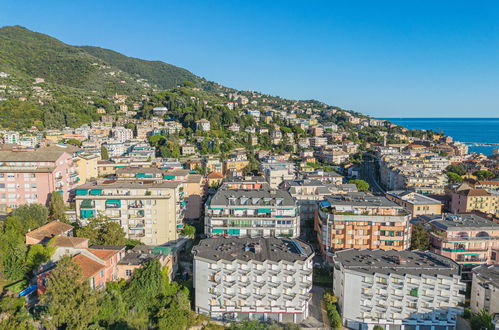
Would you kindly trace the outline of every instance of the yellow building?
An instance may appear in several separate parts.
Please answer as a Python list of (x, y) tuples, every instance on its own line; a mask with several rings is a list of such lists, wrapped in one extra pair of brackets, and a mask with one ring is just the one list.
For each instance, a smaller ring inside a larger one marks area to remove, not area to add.
[(476, 210), (484, 213), (497, 215), (499, 212), (499, 194), (497, 190), (475, 189), (468, 189), (457, 191), (452, 193), (451, 198), (451, 213), (467, 213)]
[(235, 173), (242, 173), (243, 170), (248, 166), (249, 162), (248, 160), (244, 159), (235, 159), (231, 160), (225, 160), (223, 165), (224, 167), (224, 174), (227, 174), (228, 172)]
[(85, 184), (88, 180), (92, 178), (96, 178), (99, 176), (98, 167), (98, 162), (101, 158), (100, 155), (92, 154), (86, 154), (82, 153), (82, 154), (77, 155), (74, 161), (76, 165), (80, 185), (81, 184)]
[(442, 203), (437, 200), (421, 194), (411, 191), (388, 191), (385, 196), (390, 200), (403, 207), (414, 217), (421, 215), (437, 215), (442, 213)]

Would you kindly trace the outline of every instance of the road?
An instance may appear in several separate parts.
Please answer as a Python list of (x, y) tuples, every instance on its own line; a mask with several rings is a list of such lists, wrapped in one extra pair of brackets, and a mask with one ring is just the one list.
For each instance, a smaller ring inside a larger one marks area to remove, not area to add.
[(363, 161), (361, 169), (361, 175), (362, 179), (368, 182), (372, 191), (378, 193), (384, 194), (385, 190), (382, 187), (377, 180), (377, 175), (376, 160), (374, 156), (368, 154), (364, 154)]

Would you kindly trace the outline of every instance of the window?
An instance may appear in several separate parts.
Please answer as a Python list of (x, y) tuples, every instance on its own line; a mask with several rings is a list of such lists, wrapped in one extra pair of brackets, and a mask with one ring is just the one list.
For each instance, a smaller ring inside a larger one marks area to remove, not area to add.
[(418, 297), (418, 289), (416, 288), (412, 289), (410, 291), (410, 296), (414, 297)]
[(125, 275), (129, 277), (130, 276), (132, 276), (132, 270), (127, 269), (126, 271), (125, 269)]
[(101, 270), (100, 272), (100, 276), (101, 278), (104, 277), (104, 270)]

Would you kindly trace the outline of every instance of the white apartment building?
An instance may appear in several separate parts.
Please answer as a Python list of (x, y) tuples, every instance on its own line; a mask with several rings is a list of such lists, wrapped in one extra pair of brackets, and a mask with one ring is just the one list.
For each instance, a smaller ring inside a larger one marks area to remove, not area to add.
[(183, 201), (182, 182), (145, 183), (138, 181), (129, 182), (123, 181), (102, 182), (104, 183), (90, 183), (77, 187), (75, 194), (77, 220), (84, 225), (88, 223), (89, 219), (102, 215), (108, 217), (110, 221), (115, 221), (121, 224), (128, 238), (137, 239), (148, 245), (160, 245), (178, 239), (178, 231), (182, 229), (185, 206)]
[(478, 313), (482, 310), (485, 310), (486, 312), (495, 316), (499, 314), (499, 265), (480, 265), (472, 269), (473, 278), (472, 282), (470, 308), (473, 312)]
[(133, 139), (133, 131), (130, 129), (123, 127), (117, 127), (112, 129), (112, 134), (114, 139), (118, 142), (122, 143)]
[(305, 243), (298, 240), (271, 238), (212, 238), (202, 240), (199, 245), (193, 248), (194, 260), (193, 272), (194, 276), (193, 284), (195, 289), (195, 311), (209, 316), (213, 319), (230, 321), (234, 320), (239, 321), (247, 319), (267, 321), (272, 320), (284, 323), (292, 322), (299, 323), (308, 317), (311, 296), (313, 265), (312, 259), (314, 255), (312, 247)]
[(380, 325), (389, 330), (394, 329), (454, 329), (456, 325), (456, 316), (463, 312), (463, 308), (458, 305), (464, 302), (464, 293), (467, 286), (460, 280), (459, 265), (449, 259), (430, 252), (416, 251), (403, 251), (361, 250), (350, 249), (336, 252), (334, 256), (333, 290), (338, 299), (338, 304), (345, 326), (352, 329), (373, 329), (375, 325)]
[(213, 196), (209, 197), (205, 205), (205, 232), (208, 236), (251, 237), (298, 237), (300, 232), (300, 224), (298, 208), (294, 199), (287, 191), (271, 189), (267, 184), (259, 184), (257, 188), (250, 188), (246, 187), (234, 189), (230, 188), (229, 183), (223, 185)]
[(3, 142), (6, 144), (18, 144), (20, 140), (20, 133), (16, 131), (5, 131), (3, 134)]

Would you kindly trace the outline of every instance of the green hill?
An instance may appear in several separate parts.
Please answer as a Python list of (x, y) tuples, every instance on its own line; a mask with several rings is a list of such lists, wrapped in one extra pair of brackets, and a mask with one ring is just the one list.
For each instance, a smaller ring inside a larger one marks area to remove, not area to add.
[[(110, 102), (114, 94), (127, 94), (129, 104), (140, 101), (143, 95), (152, 93), (156, 90), (170, 89), (187, 80), (207, 90), (216, 90), (217, 84), (208, 82), (184, 69), (158, 61), (146, 61), (129, 57), (113, 51), (96, 47), (82, 47), (68, 45), (50, 36), (32, 31), (20, 26), (7, 26), (0, 29), (0, 72), (7, 73), (8, 77), (0, 77), (0, 128), (25, 128), (33, 125), (58, 128), (66, 126), (75, 126), (94, 120), (99, 117), (96, 113), (96, 108), (103, 107), (111, 114), (118, 108)], [(43, 81), (35, 82), (35, 78), (43, 78)]]
[(151, 83), (155, 84), (162, 89), (171, 89), (187, 80), (195, 83), (201, 83), (201, 79), (187, 70), (159, 61), (150, 61), (129, 57), (117, 52), (110, 50), (92, 46), (84, 46), (79, 48), (95, 57), (100, 59), (121, 70), (135, 76), (147, 79)]

